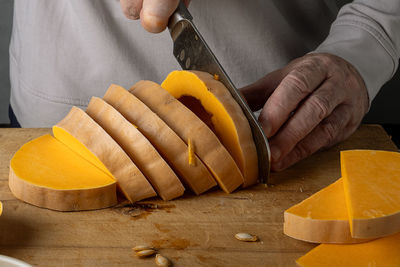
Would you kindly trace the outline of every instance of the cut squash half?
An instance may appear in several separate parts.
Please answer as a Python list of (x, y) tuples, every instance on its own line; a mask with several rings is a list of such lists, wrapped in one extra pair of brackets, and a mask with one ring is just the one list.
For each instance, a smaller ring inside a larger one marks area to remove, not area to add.
[[(173, 130), (186, 142), (191, 139), (196, 149), (195, 153), (204, 163), (212, 173), (219, 185), (225, 192), (229, 193), (239, 187), (243, 182), (243, 177), (238, 167), (232, 157), (208, 126), (192, 112), (159, 85), (153, 82), (147, 81), (140, 81), (133, 86), (129, 91), (132, 93), (144, 103), (164, 121)], [(188, 156), (186, 160), (188, 165)]]
[(141, 101), (127, 90), (117, 85), (111, 85), (104, 96), (103, 99), (121, 113), (130, 123), (134, 124), (141, 133), (147, 138), (181, 178), (182, 182), (192, 190), (195, 194), (200, 194), (215, 186), (216, 183), (211, 174), (203, 163), (194, 155), (196, 163), (195, 166), (188, 164), (188, 149), (185, 143), (163, 120)]
[(376, 238), (394, 234), (400, 232), (400, 153), (396, 152), (372, 150), (349, 150), (347, 151), (341, 151), (341, 168), (343, 180), (345, 196), (349, 214), (350, 226), (352, 237), (357, 238)]
[(87, 210), (103, 208), (115, 205), (117, 201), (115, 180), (109, 175), (78, 155), (65, 145), (50, 135), (44, 135), (25, 144), (15, 153), (10, 163), (9, 187), (11, 191), (18, 199), (37, 206), (54, 210), (67, 211)]
[(258, 161), (256, 148), (249, 123), (238, 103), (234, 99), (226, 87), (212, 75), (206, 72), (194, 71), (172, 71), (161, 85), (161, 86), (191, 110), (207, 124), (215, 133), (234, 159), (243, 175), (244, 181), (243, 186), (246, 187), (255, 184), (258, 178)]
[(156, 196), (156, 193), (143, 174), (124, 151), (105, 130), (94, 121), (89, 115), (79, 108), (73, 107), (66, 117), (61, 121), (57, 125), (53, 126), (53, 134), (57, 139), (78, 154), (106, 173), (111, 174), (116, 180), (119, 188), (125, 196), (130, 202), (134, 202), (151, 197)]
[(88, 106), (86, 112), (116, 141), (138, 167), (140, 169), (156, 191), (159, 196), (164, 200), (171, 200), (184, 194), (184, 187), (174, 172), (148, 140), (133, 124), (128, 121), (115, 109), (100, 98), (93, 97)]
[(284, 213), (284, 233), (293, 238), (309, 242), (318, 243), (353, 243), (364, 242), (368, 240), (362, 239), (356, 239), (351, 237), (348, 215), (343, 186), (343, 181), (341, 177), (340, 179), (304, 200), (288, 209)]

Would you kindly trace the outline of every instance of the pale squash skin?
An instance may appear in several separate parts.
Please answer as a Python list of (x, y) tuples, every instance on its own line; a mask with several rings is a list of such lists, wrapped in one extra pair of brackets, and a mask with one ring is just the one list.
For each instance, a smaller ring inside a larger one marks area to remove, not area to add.
[(238, 188), (243, 182), (243, 177), (238, 167), (229, 153), (224, 147), (213, 132), (208, 128), (206, 124), (202, 121), (192, 112), (159, 85), (153, 82), (147, 81), (140, 81), (133, 86), (129, 91), (143, 102), (165, 122), (173, 130), (186, 142), (191, 139), (195, 147), (195, 154), (200, 158), (213, 174), (220, 187), (226, 192), (229, 193)]
[(201, 160), (195, 155), (195, 166), (188, 164), (188, 148), (184, 141), (162, 120), (155, 113), (136, 97), (125, 89), (117, 85), (111, 85), (104, 96), (103, 99), (121, 113), (128, 121), (137, 126), (139, 131), (147, 138), (181, 178), (182, 182), (196, 194), (198, 195), (217, 185), (211, 174)]
[(128, 121), (116, 110), (110, 105), (100, 98), (93, 97), (90, 102), (86, 111), (123, 149), (131, 159), (140, 169), (156, 191), (159, 196), (164, 200), (170, 200), (183, 195), (185, 189), (179, 179), (174, 172), (143, 134), (133, 125)]
[(16, 198), (33, 205), (43, 208), (60, 211), (75, 211), (92, 210), (106, 208), (113, 206), (117, 204), (116, 183), (111, 184), (107, 186), (89, 189), (73, 190), (64, 190), (54, 189), (36, 186), (18, 177), (14, 172), (12, 168), (10, 168), (9, 179), (9, 186), (11, 191)]
[[(57, 127), (62, 129), (67, 132), (75, 138), (94, 154), (104, 165), (116, 180), (119, 188), (128, 200), (132, 203), (150, 197), (156, 196), (156, 193), (150, 184), (142, 173), (118, 144), (86, 113), (79, 108), (73, 107), (68, 115), (53, 128)], [(64, 142), (64, 140), (59, 141)]]
[[(67, 147), (50, 135), (44, 135), (25, 144), (17, 151), (10, 162), (9, 183), (10, 189), (14, 196), (23, 201), (39, 207), (62, 211), (71, 211), (88, 210), (106, 208), (117, 204), (116, 183), (114, 179), (73, 152)], [(70, 170), (76, 168), (82, 171), (76, 178), (85, 179), (84, 183), (78, 183), (74, 181), (68, 186), (65, 182), (65, 177), (69, 177), (68, 174), (56, 174), (63, 171), (57, 166), (53, 166), (54, 163), (48, 163), (49, 154), (54, 152), (58, 151), (57, 163)], [(42, 166), (32, 165), (37, 159), (41, 155), (43, 161), (48, 169), (46, 173), (48, 177), (42, 175), (34, 172)], [(68, 160), (65, 162), (58, 161), (60, 157)], [(46, 184), (47, 178), (53, 181)], [(32, 176), (36, 177), (32, 181)], [(41, 154), (42, 152), (48, 155)]]
[(234, 159), (242, 173), (244, 180), (243, 187), (247, 187), (256, 183), (258, 179), (258, 158), (256, 148), (249, 123), (242, 110), (238, 104), (224, 85), (210, 74), (202, 71), (173, 71), (167, 77), (161, 85), (161, 86), (178, 99), (183, 96), (191, 96), (199, 100), (206, 111), (212, 115), (211, 120), (217, 135), (222, 143)]

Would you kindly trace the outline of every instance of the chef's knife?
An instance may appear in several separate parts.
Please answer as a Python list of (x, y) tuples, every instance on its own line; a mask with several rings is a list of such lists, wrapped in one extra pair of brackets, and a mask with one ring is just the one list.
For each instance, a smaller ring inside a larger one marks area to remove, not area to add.
[(183, 70), (195, 70), (204, 71), (214, 75), (218, 75), (220, 81), (225, 85), (242, 109), (249, 122), (257, 149), (259, 172), (259, 180), (263, 183), (267, 183), (270, 170), (270, 151), (267, 139), (262, 129), (248, 105), (239, 93), (207, 44), (193, 23), (191, 15), (181, 0), (177, 9), (171, 17), (168, 26), (173, 42), (173, 53)]

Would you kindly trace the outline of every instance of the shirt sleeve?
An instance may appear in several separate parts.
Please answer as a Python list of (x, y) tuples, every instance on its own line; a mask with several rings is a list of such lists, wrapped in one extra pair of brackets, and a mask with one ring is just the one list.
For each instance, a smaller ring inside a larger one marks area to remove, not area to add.
[(399, 63), (400, 47), (400, 0), (356, 0), (351, 3), (344, 6), (340, 10), (336, 19), (332, 25), (328, 37), (324, 40), (314, 52), (327, 53), (333, 54), (342, 57), (353, 65), (358, 71), (363, 78), (368, 91), (370, 104), (384, 83), (391, 79), (395, 72)]

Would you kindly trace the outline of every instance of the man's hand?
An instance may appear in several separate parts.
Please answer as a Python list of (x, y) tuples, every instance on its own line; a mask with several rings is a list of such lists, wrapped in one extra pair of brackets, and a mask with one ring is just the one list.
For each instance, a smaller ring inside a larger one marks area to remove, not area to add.
[(340, 57), (328, 54), (310, 54), (292, 61), (285, 67), (267, 75), (255, 83), (246, 87), (241, 90), (253, 110), (262, 109), (259, 119), (265, 133), (269, 139), (272, 157), (272, 170), (279, 171), (284, 169), (319, 150), (333, 145), (349, 137), (358, 127), (369, 106), (368, 94), (363, 79), (352, 65)]
[[(176, 9), (179, 3), (179, 0), (120, 0), (121, 7), (124, 14), (128, 19), (136, 20), (140, 18), (143, 28), (150, 32), (154, 33), (158, 33), (163, 31), (167, 26), (169, 18), (173, 13)], [(186, 0), (184, 4), (189, 5), (189, 0)]]

